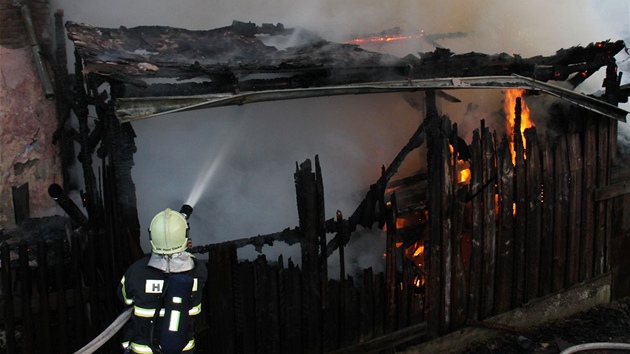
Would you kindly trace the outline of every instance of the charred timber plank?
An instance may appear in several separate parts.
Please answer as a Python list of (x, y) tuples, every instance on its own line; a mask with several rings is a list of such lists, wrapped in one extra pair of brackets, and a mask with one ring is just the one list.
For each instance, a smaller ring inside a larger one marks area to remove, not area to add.
[(527, 186), (527, 209), (525, 210), (527, 218), (526, 263), (526, 279), (525, 283), (526, 291), (526, 301), (530, 301), (540, 295), (540, 274), (541, 252), (542, 212), (541, 189), (542, 182), (541, 165), (541, 155), (538, 137), (535, 126), (525, 130), (525, 134), (527, 150), (526, 168)]
[(569, 221), (569, 197), (570, 175), (568, 157), (567, 139), (566, 135), (561, 135), (559, 139), (554, 151), (555, 179), (555, 196), (554, 233), (553, 249), (552, 286), (552, 291), (557, 292), (567, 286), (567, 264)]
[(513, 306), (519, 306), (524, 302), (525, 292), (525, 282), (526, 258), (525, 254), (526, 244), (526, 226), (528, 221), (526, 216), (527, 204), (527, 182), (525, 162), (525, 154), (523, 140), (521, 133), (521, 115), (522, 109), (520, 96), (516, 99), (515, 112), (514, 141), (514, 148), (516, 156), (515, 161), (516, 185), (516, 194), (515, 201), (516, 205), (515, 224), (516, 229), (515, 236), (515, 297), (513, 302)]
[(482, 148), (480, 130), (476, 128), (473, 132), (473, 138), (471, 146), (472, 153), (471, 164), (471, 194), (473, 195), (472, 202), (472, 227), (471, 248), (470, 271), (470, 279), (468, 305), (468, 314), (467, 318), (473, 320), (478, 320), (480, 316), (482, 264), (483, 258), (482, 246), (483, 244), (483, 219), (482, 210), (483, 202), (481, 190), (484, 183), (483, 178), (483, 171)]
[(327, 354), (365, 354), (382, 352), (382, 351), (386, 352), (399, 345), (415, 340), (426, 337), (427, 335), (427, 323), (423, 322), (380, 337), (378, 337), (365, 343), (358, 344), (353, 346), (330, 352)]
[[(434, 120), (437, 114), (437, 108), (433, 113), (428, 115), (412, 136), (405, 146), (400, 151), (375, 184), (372, 185), (366, 196), (348, 220), (348, 236), (355, 230), (357, 225), (359, 224), (365, 227), (370, 227), (376, 220), (363, 220), (367, 210), (372, 210), (375, 208), (374, 191), (378, 191), (382, 196), (390, 179), (395, 175), (403, 161), (409, 153), (422, 145), (425, 139), (425, 133), (427, 125)], [(329, 257), (342, 241), (337, 234), (327, 245), (326, 251)], [(427, 93), (428, 97), (432, 95), (434, 102), (435, 98), (434, 93)], [(344, 244), (348, 242), (350, 238), (345, 239)]]
[(13, 294), (10, 248), (7, 242), (2, 242), (0, 245), (1, 274), (3, 291), (2, 306), (4, 317), (6, 335), (5, 344), (8, 353), (17, 353), (17, 343), (15, 335), (16, 326), (13, 314), (16, 312), (14, 307)]
[(397, 211), (396, 194), (394, 193), (387, 204), (387, 208), (386, 255), (386, 298), (385, 327), (385, 334), (395, 330), (397, 326), (397, 303), (396, 299), (397, 285), (396, 255), (397, 257), (396, 238), (397, 232), (396, 227)]
[(573, 285), (579, 281), (580, 258), (582, 254), (580, 240), (580, 232), (582, 224), (581, 215), (583, 177), (583, 158), (581, 152), (582, 148), (579, 133), (568, 133), (568, 141), (570, 172), (569, 201), (569, 225), (568, 254), (568, 285)]
[[(23, 347), (24, 353), (34, 353), (35, 337), (36, 331), (35, 333), (33, 318), (33, 311), (31, 302), (33, 291), (32, 287), (33, 281), (31, 273), (31, 268), (29, 264), (29, 246), (26, 240), (22, 239), (19, 243), (18, 249), (19, 261), (19, 268), (16, 275), (19, 276), (21, 285), (22, 307), (22, 337), (24, 341)], [(58, 296), (56, 297), (65, 299), (65, 296)], [(63, 289), (57, 293), (62, 295)], [(10, 266), (10, 262), (6, 264)], [(38, 323), (42, 323), (42, 321), (38, 321)]]
[(483, 264), (482, 287), (482, 315), (484, 318), (489, 317), (493, 314), (494, 302), (494, 294), (496, 266), (496, 181), (495, 140), (487, 127), (482, 130), (483, 175), (487, 185), (483, 193), (484, 207), (483, 218), (484, 222), (483, 235)]
[(586, 130), (584, 134), (584, 162), (582, 215), (583, 225), (581, 229), (581, 249), (582, 251), (580, 275), (579, 279), (583, 281), (592, 277), (594, 268), (595, 211), (594, 204), (594, 193), (596, 184), (596, 169), (597, 165), (596, 158), (597, 149), (596, 145), (597, 123), (596, 119), (600, 118), (585, 112), (583, 112), (586, 122)]
[(512, 294), (514, 254), (514, 168), (508, 142), (507, 135), (504, 135), (501, 143), (497, 152), (498, 178), (497, 176), (499, 201), (499, 221), (497, 237), (497, 244), (498, 250), (495, 295), (495, 313), (504, 313), (512, 308)]
[(553, 257), (554, 223), (555, 201), (554, 179), (555, 175), (552, 145), (548, 138), (542, 149), (542, 171), (543, 179), (542, 183), (543, 187), (542, 193), (543, 197), (542, 227), (541, 254), (541, 271), (540, 275), (541, 289), (541, 295), (546, 295), (552, 292), (552, 271)]

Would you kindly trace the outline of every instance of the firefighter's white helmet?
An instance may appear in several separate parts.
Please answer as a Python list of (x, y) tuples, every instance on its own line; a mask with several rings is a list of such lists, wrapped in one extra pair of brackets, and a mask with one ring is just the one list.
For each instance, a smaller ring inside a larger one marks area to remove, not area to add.
[(181, 252), (186, 250), (188, 242), (188, 224), (184, 215), (168, 208), (160, 212), (152, 219), (149, 229), (149, 236), (153, 252), (159, 254), (171, 254)]

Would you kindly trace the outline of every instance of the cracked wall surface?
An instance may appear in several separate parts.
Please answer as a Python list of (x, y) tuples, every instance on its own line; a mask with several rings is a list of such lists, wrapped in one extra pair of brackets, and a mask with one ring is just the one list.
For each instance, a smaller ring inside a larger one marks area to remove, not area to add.
[(0, 229), (9, 229), (15, 227), (15, 218), (12, 191), (12, 187), (19, 187), (28, 183), (30, 217), (39, 217), (60, 213), (56, 204), (48, 195), (47, 188), (52, 183), (62, 183), (60, 162), (57, 153), (57, 148), (51, 141), (57, 125), (54, 100), (46, 100), (33, 60), (30, 48), (10, 49), (0, 45), (0, 215)]

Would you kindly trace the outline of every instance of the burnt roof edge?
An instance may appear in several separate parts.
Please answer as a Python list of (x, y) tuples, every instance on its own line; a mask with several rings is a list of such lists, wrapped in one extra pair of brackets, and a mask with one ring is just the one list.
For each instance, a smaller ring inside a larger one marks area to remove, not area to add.
[(618, 107), (595, 98), (537, 80), (513, 74), (509, 76), (496, 76), (444, 78), (379, 82), (322, 87), (242, 92), (235, 94), (215, 94), (192, 96), (151, 97), (133, 98), (117, 98), (116, 103), (116, 115), (121, 122), (128, 122), (171, 113), (200, 109), (272, 101), (329, 96), (419, 91), (428, 90), (479, 89), (520, 88), (543, 92), (567, 101), (580, 107), (625, 123), (628, 112)]

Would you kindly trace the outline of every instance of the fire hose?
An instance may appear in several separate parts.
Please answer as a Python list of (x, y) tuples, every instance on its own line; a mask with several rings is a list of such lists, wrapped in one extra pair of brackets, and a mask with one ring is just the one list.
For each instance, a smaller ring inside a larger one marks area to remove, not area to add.
[(129, 319), (133, 310), (133, 307), (129, 307), (116, 318), (105, 330), (90, 342), (80, 349), (73, 353), (76, 354), (90, 354), (96, 351), (117, 333), (125, 324)]
[(630, 350), (630, 343), (598, 342), (600, 343), (588, 343), (576, 345), (565, 349), (559, 354), (570, 354), (588, 350)]

